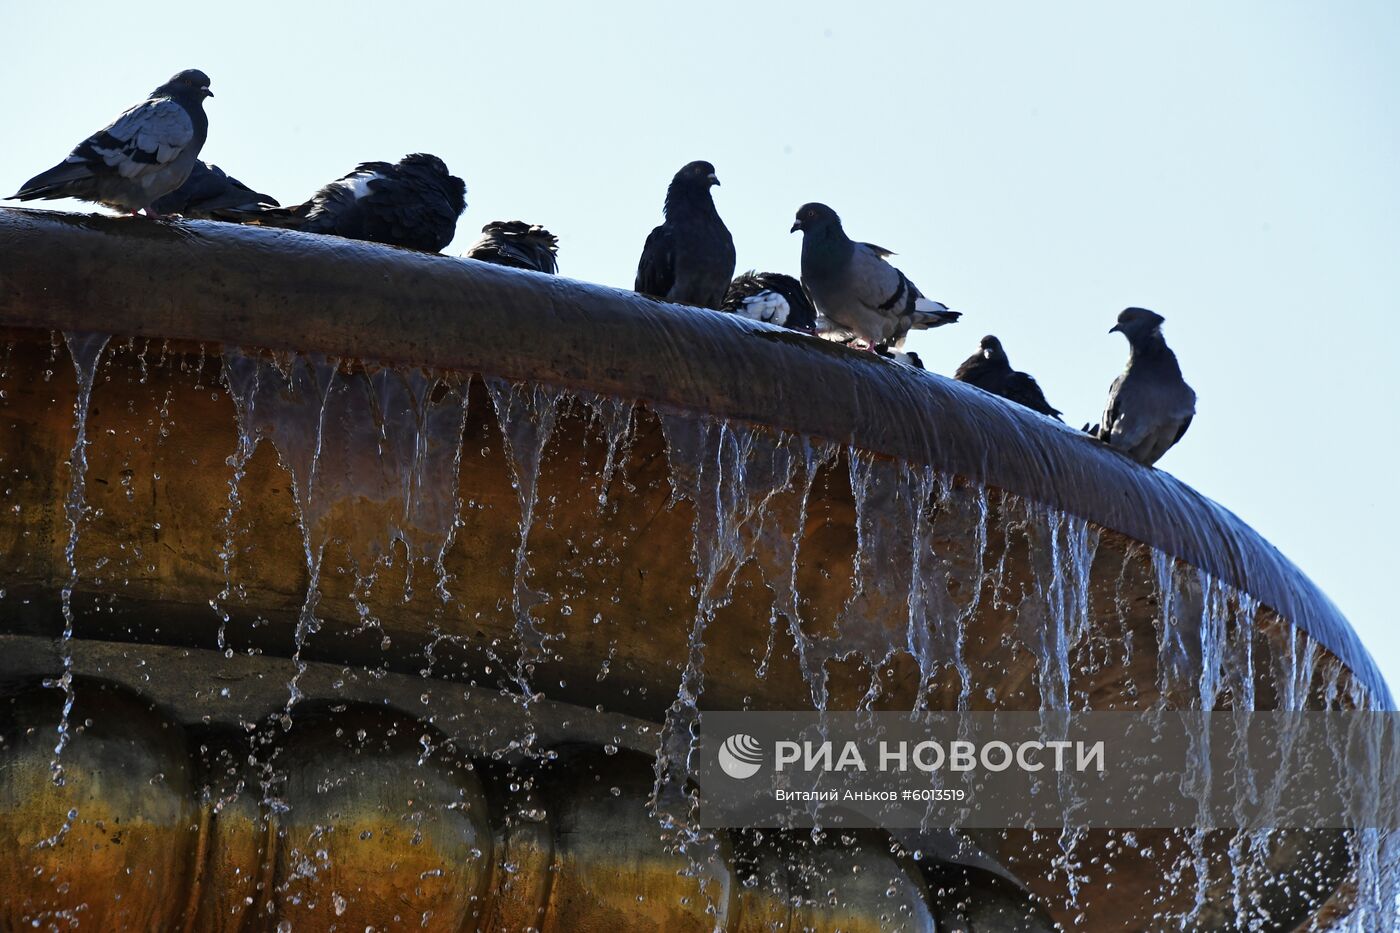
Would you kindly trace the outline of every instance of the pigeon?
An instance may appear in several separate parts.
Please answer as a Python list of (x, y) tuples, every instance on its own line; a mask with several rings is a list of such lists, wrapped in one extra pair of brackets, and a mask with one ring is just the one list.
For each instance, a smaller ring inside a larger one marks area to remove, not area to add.
[(193, 219), (215, 219), (217, 212), (233, 209), (254, 211), (266, 206), (275, 207), (280, 203), (269, 195), (257, 192), (226, 173), (216, 165), (198, 160), (186, 181), (176, 190), (156, 200), (152, 206), (158, 214), (176, 214)]
[(1058, 419), (1062, 413), (1049, 404), (1035, 379), (1026, 373), (1013, 370), (999, 339), (991, 334), (981, 338), (978, 352), (963, 362), (955, 372), (954, 378), (1047, 416)]
[(786, 274), (749, 271), (735, 278), (730, 284), (721, 305), (721, 310), (737, 314), (750, 319), (809, 333), (816, 331), (816, 312), (798, 280)]
[(880, 356), (890, 359), (895, 362), (919, 370), (926, 370), (926, 366), (917, 352), (911, 351), (892, 350), (888, 348), (878, 348), (876, 352)]
[(466, 257), (510, 267), (552, 274), (557, 273), (557, 238), (541, 226), (518, 221), (493, 221), (482, 228), (483, 236), (467, 250)]
[(457, 219), (466, 208), (464, 181), (450, 174), (440, 158), (426, 153), (412, 153), (395, 164), (384, 162), (363, 162), (350, 173), (322, 187), (310, 200), (295, 206), (254, 211), (219, 211), (218, 219), (332, 235), (439, 253), (454, 238)]
[(717, 213), (710, 191), (711, 187), (720, 184), (712, 164), (696, 160), (676, 173), (667, 191), (664, 208), (665, 221), (652, 230), (644, 245), (633, 290), (659, 299), (716, 310), (720, 309), (736, 265), (736, 253), (732, 237)]
[(155, 200), (178, 189), (189, 176), (207, 137), (208, 121), (202, 105), (206, 97), (213, 97), (208, 76), (194, 69), (179, 72), (151, 93), (148, 99), (123, 113), (111, 124), (78, 144), (64, 161), (26, 182), (9, 200), (76, 198), (134, 214), (144, 209), (151, 216)]
[(1102, 422), (1088, 431), (1111, 447), (1150, 467), (1184, 436), (1194, 416), (1196, 395), (1183, 379), (1176, 357), (1164, 340), (1160, 327), (1165, 318), (1147, 309), (1131, 307), (1121, 312), (1115, 325), (1109, 332), (1121, 332), (1129, 340), (1130, 354), (1126, 369), (1113, 381)]
[(818, 312), (833, 323), (847, 329), (870, 346), (891, 345), (900, 348), (909, 329), (926, 329), (956, 322), (961, 315), (941, 303), (927, 299), (901, 271), (884, 261), (893, 252), (871, 244), (852, 241), (844, 232), (839, 216), (829, 206), (810, 202), (800, 208), (790, 232), (803, 231), (802, 281)]

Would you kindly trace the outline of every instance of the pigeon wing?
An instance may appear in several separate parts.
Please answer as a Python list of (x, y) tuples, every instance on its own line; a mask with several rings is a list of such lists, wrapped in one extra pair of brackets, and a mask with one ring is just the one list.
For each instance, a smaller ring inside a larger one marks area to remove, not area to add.
[(1180, 441), (1190, 426), (1194, 417), (1194, 413), (1184, 419), (1172, 443), (1174, 445)]
[(906, 303), (908, 291), (912, 286), (900, 271), (885, 261), (884, 257), (894, 254), (889, 251), (868, 243), (856, 243), (851, 262), (849, 283), (852, 297), (869, 310), (876, 311), (890, 317), (896, 317)]
[(1110, 388), (1109, 396), (1100, 423), (1096, 426), (1098, 439), (1107, 442), (1111, 440), (1118, 428), (1120, 413), (1120, 400), (1126, 376), (1126, 372), (1116, 377)]
[(21, 199), (62, 197), (71, 194), (63, 186), (86, 179), (115, 174), (128, 179), (138, 179), (174, 160), (193, 141), (195, 130), (190, 115), (180, 104), (166, 98), (152, 98), (123, 113), (114, 123), (92, 135), (77, 146), (64, 161), (28, 181), (14, 197)]
[(641, 293), (663, 298), (668, 295), (675, 282), (675, 262), (674, 237), (664, 224), (653, 229), (646, 240), (639, 263), (634, 290)]
[(1004, 397), (1032, 410), (1053, 418), (1059, 418), (1061, 412), (1050, 405), (1035, 379), (1026, 373), (1017, 371), (1011, 373), (1004, 382)]
[(194, 139), (195, 129), (189, 113), (181, 104), (167, 98), (155, 98), (147, 101), (127, 111), (110, 126), (88, 138), (75, 149), (68, 161), (78, 159), (94, 165), (101, 163), (126, 178), (137, 178), (175, 160)]

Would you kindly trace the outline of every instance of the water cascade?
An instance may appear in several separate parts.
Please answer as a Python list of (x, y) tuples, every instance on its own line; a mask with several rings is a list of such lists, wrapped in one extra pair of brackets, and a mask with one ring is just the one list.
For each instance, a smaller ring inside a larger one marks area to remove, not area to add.
[[(6, 481), (0, 519), (0, 812), (2, 925), (188, 928), (669, 929), (813, 929), (1292, 928), (1308, 921), (1380, 929), (1400, 894), (1396, 839), (1387, 832), (1172, 830), (704, 831), (694, 823), (695, 722), (703, 710), (1297, 710), (1390, 708), (1391, 699), (1364, 650), (1326, 597), (1237, 519), (1162, 473), (1141, 469), (1066, 429), (960, 385), (763, 326), (513, 270), (289, 233), (186, 223), (137, 237), (139, 222), (0, 211), (0, 464)], [(142, 285), (147, 267), (222, 271), (178, 276), (158, 295)], [(758, 374), (784, 371), (787, 396)], [(1251, 794), (1286, 794), (1265, 777)], [(1189, 791), (1204, 802), (1212, 774)]]

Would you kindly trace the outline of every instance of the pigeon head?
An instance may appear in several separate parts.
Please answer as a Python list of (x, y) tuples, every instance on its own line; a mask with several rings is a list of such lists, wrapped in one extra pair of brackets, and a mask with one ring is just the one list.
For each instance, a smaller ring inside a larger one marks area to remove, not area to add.
[(153, 92), (152, 96), (181, 97), (192, 97), (198, 100), (214, 96), (210, 88), (210, 78), (203, 72), (196, 69), (188, 69), (177, 73)]
[(806, 232), (821, 231), (834, 227), (839, 229), (841, 222), (839, 217), (833, 209), (821, 203), (811, 202), (802, 206), (798, 211), (790, 232), (802, 231)]
[(992, 335), (985, 335), (979, 343), (979, 348), (984, 358), (988, 360), (1004, 360), (1007, 358), (1001, 343), (998, 338)]
[(706, 189), (710, 187), (720, 185), (714, 166), (706, 161), (694, 161), (683, 167), (673, 178), (673, 185), (694, 188)]
[(1160, 315), (1145, 308), (1130, 307), (1121, 312), (1114, 327), (1108, 333), (1121, 332), (1132, 344), (1153, 336), (1160, 337), (1160, 325), (1166, 320)]
[(679, 210), (683, 216), (700, 216), (717, 214), (710, 191), (711, 187), (720, 184), (713, 165), (706, 161), (696, 161), (688, 164), (677, 172), (667, 190), (663, 211), (667, 217), (671, 217), (673, 209)]

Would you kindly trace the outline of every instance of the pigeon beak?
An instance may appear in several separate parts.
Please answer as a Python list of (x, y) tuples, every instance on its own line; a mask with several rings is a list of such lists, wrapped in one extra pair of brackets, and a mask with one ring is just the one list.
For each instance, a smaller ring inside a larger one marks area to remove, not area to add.
[(802, 222), (799, 220), (794, 222), (789, 232), (796, 232), (803, 229), (802, 226)]
[(720, 186), (720, 182), (716, 174), (711, 173), (707, 176), (707, 180), (711, 185), (716, 186)]
[(201, 90), (206, 97), (212, 98), (214, 95), (207, 85), (201, 88)]
[(1110, 334), (1115, 333), (1119, 333), (1123, 332), (1121, 324), (1116, 324), (1107, 332)]

